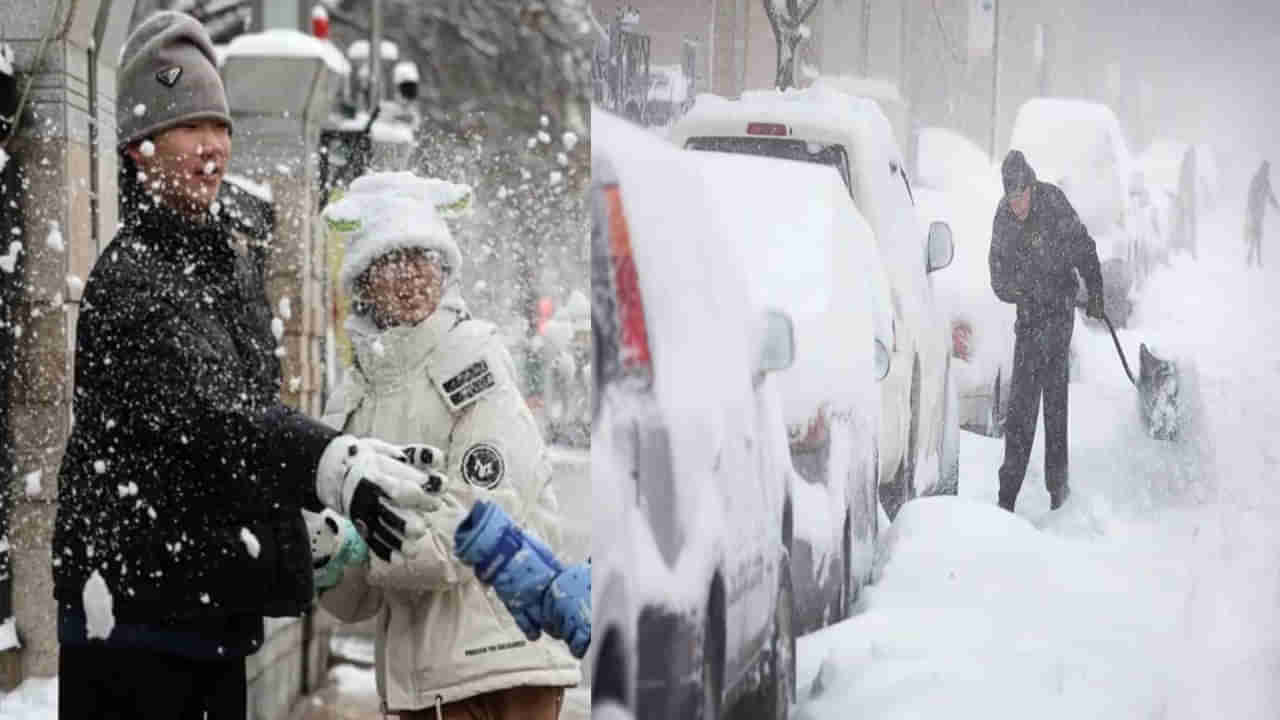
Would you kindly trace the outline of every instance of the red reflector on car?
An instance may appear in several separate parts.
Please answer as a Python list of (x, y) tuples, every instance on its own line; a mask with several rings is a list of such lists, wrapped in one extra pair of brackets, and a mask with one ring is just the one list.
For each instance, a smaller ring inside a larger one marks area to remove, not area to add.
[(788, 135), (787, 127), (785, 125), (776, 123), (768, 123), (754, 122), (747, 125), (747, 134), (752, 135), (780, 136), (784, 137)]

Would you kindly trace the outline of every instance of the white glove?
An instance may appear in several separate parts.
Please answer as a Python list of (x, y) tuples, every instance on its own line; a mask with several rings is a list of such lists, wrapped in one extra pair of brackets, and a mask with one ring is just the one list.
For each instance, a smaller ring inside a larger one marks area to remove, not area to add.
[[(430, 469), (441, 461), (442, 453), (426, 445), (411, 446), (413, 451), (375, 439), (343, 435), (334, 439), (324, 451), (317, 470), (316, 487), (318, 498), (328, 507), (350, 518), (373, 552), (384, 560), (389, 560), (391, 552), (402, 550), (406, 542), (418, 539), (428, 531), (420, 514), (405, 510), (433, 511), (440, 506), (432, 496), (443, 490), (446, 476)], [(425, 467), (427, 472), (421, 472), (414, 467)]]

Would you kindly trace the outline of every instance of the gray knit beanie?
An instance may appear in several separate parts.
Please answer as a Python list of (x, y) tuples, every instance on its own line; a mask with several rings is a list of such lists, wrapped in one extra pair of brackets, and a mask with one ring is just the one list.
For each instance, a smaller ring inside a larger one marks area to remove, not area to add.
[(152, 15), (134, 30), (125, 43), (121, 56), (117, 110), (117, 127), (120, 147), (148, 137), (187, 121), (205, 119), (219, 119), (231, 125), (229, 108), (223, 84), (217, 70), (214, 48), (204, 27), (190, 15), (174, 11), (161, 11)]

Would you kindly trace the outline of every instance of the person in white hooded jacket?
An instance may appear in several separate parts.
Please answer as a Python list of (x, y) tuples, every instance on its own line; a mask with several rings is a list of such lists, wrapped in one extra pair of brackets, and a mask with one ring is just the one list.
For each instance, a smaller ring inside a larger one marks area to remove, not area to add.
[(347, 326), (356, 356), (347, 380), (329, 400), (325, 419), (345, 433), (374, 434), (391, 442), (422, 443), (440, 449), (449, 483), (443, 490), (441, 508), (423, 515), (431, 531), (388, 563), (371, 556), (368, 563), (346, 568), (336, 586), (320, 594), (321, 606), (348, 623), (377, 615), (376, 680), (384, 710), (408, 718), (454, 719), (471, 718), (554, 720), (559, 714), (564, 689), (580, 682), (579, 666), (562, 643), (546, 636), (531, 642), (495, 594), (454, 553), (454, 531), (479, 499), (497, 503), (524, 530), (559, 551), (559, 521), (549, 459), (534, 421), (517, 388), (514, 366), (495, 325), (471, 318), (456, 286), (462, 256), (442, 216), (469, 206), (470, 188), (402, 173), (377, 173), (356, 179), (344, 197), (324, 211), (331, 229), (348, 235), (339, 281), (351, 303)]

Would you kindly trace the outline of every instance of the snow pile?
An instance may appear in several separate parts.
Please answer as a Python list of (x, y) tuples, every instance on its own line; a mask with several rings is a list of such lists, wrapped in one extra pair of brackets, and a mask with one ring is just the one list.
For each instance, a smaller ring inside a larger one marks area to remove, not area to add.
[[(796, 716), (805, 720), (846, 717), (849, 707), (857, 707), (861, 717), (1108, 718), (1148, 717), (1152, 711), (1168, 707), (1168, 696), (1176, 686), (1170, 666), (1152, 659), (1176, 657), (1181, 647), (1184, 602), (1156, 576), (1157, 569), (1135, 566), (1131, 556), (1152, 560), (1164, 550), (1154, 543), (1139, 551), (1101, 546), (1081, 549), (1075, 541), (1038, 531), (1025, 520), (989, 504), (932, 497), (905, 505), (885, 543), (889, 559), (879, 584), (867, 590), (869, 612), (806, 639), (801, 655), (826, 655), (815, 675), (810, 664), (802, 677), (813, 677), (814, 695)], [(814, 644), (828, 649), (813, 654)]]
[(98, 638), (106, 639), (110, 636), (115, 624), (113, 612), (113, 598), (108, 587), (99, 572), (95, 570), (86, 583), (82, 596), (82, 602), (86, 612), (87, 634), (88, 639)]
[(0, 693), (0, 718), (7, 720), (47, 720), (58, 716), (58, 678), (31, 677), (25, 680), (14, 690), (8, 693)]
[(344, 77), (350, 74), (351, 66), (340, 50), (327, 40), (322, 40), (295, 30), (277, 28), (258, 33), (250, 33), (239, 35), (227, 46), (224, 61), (237, 57), (278, 57), (319, 58), (335, 73)]

